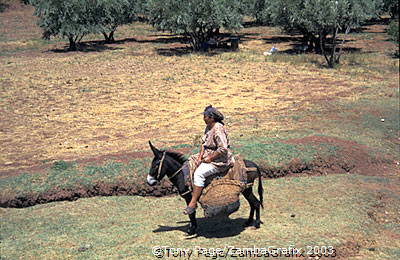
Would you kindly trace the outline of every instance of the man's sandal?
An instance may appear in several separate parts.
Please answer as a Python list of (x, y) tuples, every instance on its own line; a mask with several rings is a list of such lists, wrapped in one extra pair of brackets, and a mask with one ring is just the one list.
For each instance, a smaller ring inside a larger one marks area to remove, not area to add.
[(196, 210), (196, 207), (194, 208), (187, 206), (183, 211), (183, 212), (185, 215), (189, 215), (193, 214)]

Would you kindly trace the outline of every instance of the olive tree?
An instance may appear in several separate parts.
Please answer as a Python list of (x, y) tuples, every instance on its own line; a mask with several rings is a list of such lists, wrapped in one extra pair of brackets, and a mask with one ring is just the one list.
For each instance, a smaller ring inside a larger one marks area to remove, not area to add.
[[(339, 63), (340, 57), (341, 49), (337, 50), (338, 42), (337, 36), (341, 32), (349, 33), (350, 29), (360, 26), (366, 20), (376, 16), (380, 11), (382, 7), (382, 0), (294, 0), (290, 1), (280, 0), (268, 0), (268, 3), (263, 10), (275, 25), (280, 25), (285, 31), (292, 32), (294, 31), (302, 33), (304, 43), (317, 52), (323, 54), (327, 62), (329, 67), (334, 67), (335, 64)], [(327, 49), (328, 36), (330, 36), (329, 41), (330, 45)]]
[(93, 12), (94, 10), (90, 4), (87, 3), (91, 0), (71, 0), (67, 1), (59, 0), (31, 0), (31, 4), (36, 8), (34, 14), (39, 17), (38, 24), (43, 30), (43, 38), (48, 39), (52, 36), (60, 36), (69, 40), (69, 50), (77, 50), (77, 45), (84, 36), (90, 33), (95, 33), (100, 32), (94, 18), (95, 16)]
[(43, 30), (43, 38), (48, 39), (52, 36), (58, 36), (69, 39), (69, 50), (77, 50), (77, 45), (84, 36), (91, 33), (95, 34), (100, 33), (104, 35), (106, 42), (110, 42), (114, 41), (114, 33), (118, 26), (124, 24), (131, 22), (134, 18), (136, 13), (136, 3), (143, 0), (72, 0), (65, 1), (63, 0), (30, 0), (30, 2), (35, 8), (34, 14), (39, 17), (38, 24)]
[(148, 13), (148, 17), (151, 24), (160, 30), (165, 30), (184, 35), (189, 37), (190, 43), (194, 50), (200, 50), (203, 44), (215, 35), (219, 33), (220, 28), (224, 28), (228, 30), (236, 30), (242, 27), (241, 22), (242, 18), (240, 1), (230, 0), (187, 0), (183, 2), (180, 0), (149, 0), (147, 5)]
[(96, 0), (94, 4), (93, 9), (94, 19), (104, 37), (107, 43), (114, 42), (114, 33), (118, 26), (130, 23), (136, 19), (137, 12), (139, 11), (137, 3), (140, 1), (126, 0)]

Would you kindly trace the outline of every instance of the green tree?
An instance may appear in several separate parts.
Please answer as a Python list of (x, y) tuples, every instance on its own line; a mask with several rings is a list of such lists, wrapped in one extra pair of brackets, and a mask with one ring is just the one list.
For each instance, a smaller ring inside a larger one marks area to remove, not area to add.
[(219, 33), (220, 28), (224, 28), (228, 30), (236, 30), (242, 27), (241, 22), (242, 18), (240, 6), (240, 2), (231, 0), (187, 0), (183, 2), (180, 0), (148, 0), (148, 16), (151, 24), (160, 30), (165, 30), (184, 35), (189, 37), (190, 43), (194, 50), (200, 50), (203, 44), (211, 38)]
[(59, 0), (31, 0), (31, 4), (36, 8), (34, 14), (39, 17), (38, 24), (43, 30), (43, 38), (48, 39), (52, 36), (60, 36), (69, 40), (69, 50), (77, 50), (77, 45), (84, 36), (90, 33), (98, 33), (99, 29), (94, 18), (93, 9), (89, 2), (95, 2), (90, 0), (71, 0), (67, 1)]
[(136, 4), (140, 1), (126, 0), (97, 0), (93, 8), (94, 19), (101, 32), (105, 38), (105, 41), (109, 43), (114, 41), (114, 33), (118, 26), (130, 23), (136, 19), (136, 15), (138, 10), (138, 5)]
[(389, 39), (397, 45), (395, 53), (396, 58), (397, 57), (399, 57), (400, 38), (399, 35), (399, 20), (397, 19), (394, 20), (393, 19), (389, 25), (388, 24), (387, 32), (389, 36)]
[(52, 36), (60, 36), (69, 40), (69, 50), (77, 50), (77, 45), (84, 36), (90, 33), (100, 33), (104, 35), (106, 42), (114, 42), (114, 33), (118, 26), (129, 23), (135, 19), (137, 8), (137, 3), (144, 0), (70, 0), (66, 1), (62, 0), (30, 0), (31, 4), (35, 7), (35, 13), (39, 18), (38, 24), (43, 30), (43, 37), (48, 39)]
[(254, 14), (255, 4), (257, 0), (239, 0), (239, 10), (242, 15), (253, 16), (254, 16)]
[[(270, 18), (275, 25), (279, 25), (285, 30), (289, 32), (300, 32), (303, 36), (304, 43), (308, 45), (310, 49), (314, 49), (315, 51), (324, 55), (329, 67), (334, 67), (334, 65), (339, 63), (341, 50), (337, 48), (338, 44), (337, 36), (339, 32), (349, 33), (350, 29), (360, 26), (365, 21), (376, 16), (380, 12), (382, 5), (381, 0), (294, 0), (290, 1), (282, 0), (269, 0), (263, 11), (266, 15), (265, 16)], [(330, 36), (329, 43), (329, 48), (327, 48), (328, 36)]]
[(383, 0), (383, 9), (384, 11), (389, 13), (392, 18), (399, 17), (399, 1), (397, 0)]

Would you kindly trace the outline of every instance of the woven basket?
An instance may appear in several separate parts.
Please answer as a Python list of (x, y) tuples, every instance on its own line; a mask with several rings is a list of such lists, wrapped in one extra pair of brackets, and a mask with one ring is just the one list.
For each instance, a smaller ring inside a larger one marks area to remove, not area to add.
[(201, 205), (204, 210), (205, 217), (212, 217), (218, 215), (229, 215), (239, 209), (240, 204), (239, 201), (239, 196), (242, 189), (240, 182), (235, 180), (219, 179), (215, 179), (204, 189), (199, 201)]
[(235, 212), (239, 209), (240, 205), (240, 201), (238, 200), (236, 201), (223, 206), (214, 206), (202, 205), (204, 212), (204, 216), (207, 218), (209, 218), (214, 217), (212, 218), (219, 217), (226, 217)]

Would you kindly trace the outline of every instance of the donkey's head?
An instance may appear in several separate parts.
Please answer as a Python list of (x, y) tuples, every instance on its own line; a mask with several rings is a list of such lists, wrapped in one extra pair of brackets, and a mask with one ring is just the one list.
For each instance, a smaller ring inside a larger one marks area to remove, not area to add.
[(154, 156), (150, 169), (150, 171), (147, 177), (147, 182), (149, 185), (153, 185), (160, 181), (167, 175), (170, 180), (179, 173), (181, 173), (182, 165), (185, 163), (186, 159), (184, 155), (180, 153), (176, 152), (168, 151), (161, 151), (154, 147), (150, 141), (149, 142), (150, 147), (153, 152)]
[(166, 153), (165, 151), (161, 151), (154, 147), (150, 141), (149, 140), (149, 144), (152, 151), (153, 151), (154, 157), (152, 161), (149, 173), (147, 177), (147, 183), (152, 186), (154, 185), (162, 179), (165, 175), (166, 174), (164, 164)]

